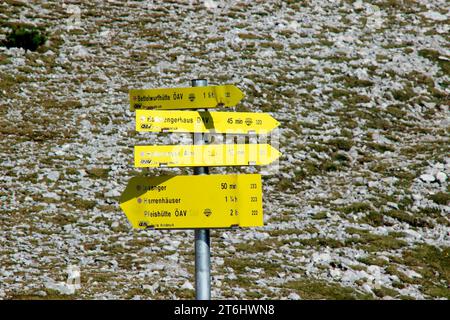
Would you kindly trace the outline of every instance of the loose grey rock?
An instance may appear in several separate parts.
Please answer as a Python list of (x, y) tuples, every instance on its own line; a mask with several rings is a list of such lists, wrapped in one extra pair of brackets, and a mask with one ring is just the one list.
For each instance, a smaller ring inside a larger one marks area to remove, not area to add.
[(41, 291), (37, 291), (36, 294), (38, 296), (42, 296), (43, 297), (47, 296), (47, 292), (46, 292), (42, 290)]
[(331, 257), (329, 253), (313, 253), (312, 260), (315, 263), (326, 263), (330, 261), (331, 259)]
[(341, 279), (341, 281), (349, 283), (353, 283), (358, 280), (362, 278), (367, 278), (370, 276), (364, 271), (355, 271), (350, 269), (345, 271)]
[(421, 14), (423, 15), (423, 16), (429, 19), (437, 21), (444, 21), (450, 18), (449, 17), (448, 15), (445, 15), (435, 11), (429, 11)]
[(52, 199), (59, 201), (61, 199), (60, 196), (53, 192), (47, 192), (42, 195), (44, 199), (45, 198)]
[(237, 278), (237, 277), (234, 273), (230, 273), (226, 275), (226, 278), (230, 280), (236, 280)]
[(386, 204), (390, 207), (398, 210), (399, 208), (397, 203), (391, 202), (387, 202)]
[(117, 190), (113, 189), (108, 191), (103, 195), (107, 198), (118, 197), (122, 194)]
[(192, 284), (188, 281), (184, 281), (186, 282), (181, 286), (181, 289), (194, 290), (194, 288)]
[(57, 181), (59, 179), (60, 175), (61, 174), (57, 171), (52, 171), (47, 174), (47, 178), (52, 181)]
[(179, 245), (181, 244), (181, 241), (172, 239), (170, 239), (170, 244), (174, 247), (176, 248), (180, 246)]
[(420, 179), (425, 182), (430, 183), (434, 181), (435, 181), (435, 177), (433, 175), (429, 174), (424, 174), (420, 176)]
[(167, 268), (167, 265), (163, 263), (152, 263), (154, 264), (149, 264), (142, 267), (148, 271), (161, 271)]
[(163, 250), (168, 251), (175, 251), (176, 249), (176, 247), (171, 245), (164, 245), (163, 248)]
[(141, 286), (143, 287), (142, 288), (145, 290), (151, 290), (152, 289), (151, 285), (145, 284)]
[(159, 284), (157, 283), (155, 283), (151, 285), (147, 284), (142, 285), (143, 290), (149, 291), (151, 294), (155, 294), (156, 290), (159, 288)]
[(224, 259), (219, 257), (217, 257), (214, 261), (215, 264), (219, 266), (225, 265), (224, 264)]
[[(441, 64), (449, 61), (445, 37), (450, 33), (442, 1), (410, 1), (391, 8), (373, 5), (368, 1), (303, 1), (300, 10), (297, 3), (270, 1), (219, 5), (207, 11), (201, 1), (193, 6), (184, 1), (172, 1), (169, 7), (149, 1), (122, 1), (120, 7), (109, 1), (77, 1), (75, 5), (81, 12), (81, 22), (76, 26), (77, 32), (69, 32), (65, 22), (51, 29), (60, 36), (45, 54), (31, 53), (21, 48), (0, 48), (0, 73), (8, 75), (16, 86), (1, 86), (3, 131), (0, 155), (3, 168), (0, 183), (0, 244), (6, 254), (0, 255), (0, 297), (39, 291), (45, 274), (60, 280), (68, 262), (83, 265), (81, 280), (86, 285), (76, 292), (79, 299), (127, 299), (137, 284), (147, 285), (137, 298), (178, 299), (176, 289), (192, 278), (194, 231), (132, 230), (117, 201), (132, 175), (183, 175), (193, 171), (187, 168), (137, 169), (133, 166), (133, 145), (193, 144), (191, 134), (136, 133), (133, 112), (129, 112), (128, 89), (188, 86), (187, 79), (209, 74), (227, 75), (246, 95), (237, 108), (270, 113), (281, 125), (268, 138), (283, 154), (276, 166), (242, 168), (243, 173), (263, 173), (264, 223), (263, 227), (211, 232), (212, 271), (225, 277), (213, 279), (213, 298), (246, 299), (264, 287), (263, 299), (288, 298), (286, 283), (298, 279), (333, 282), (363, 292), (400, 282), (398, 293), (417, 299), (436, 299), (421, 287), (372, 266), (360, 258), (388, 256), (400, 271), (408, 269), (401, 255), (423, 244), (441, 248), (450, 242), (448, 227), (442, 222), (448, 208), (434, 204), (429, 195), (446, 191), (450, 169), (450, 159), (437, 141), (447, 141), (448, 111), (435, 95), (445, 91), (446, 76)], [(20, 6), (23, 22), (46, 25), (66, 13), (67, 22), (74, 17), (63, 4), (49, 7), (46, 1), (34, 1), (32, 6)], [(417, 228), (386, 213), (381, 227), (369, 211), (386, 212), (396, 207), (386, 201), (395, 203), (412, 218), (425, 218), (432, 225)], [(365, 239), (369, 235), (399, 238), (407, 243), (400, 249), (385, 247), (368, 253)], [(17, 6), (3, 5), (2, 18), (15, 20)], [(145, 22), (146, 31), (137, 22), (163, 10), (169, 17)], [(87, 174), (86, 169), (110, 167), (108, 177)], [(153, 58), (142, 63), (140, 48), (149, 48)], [(216, 166), (213, 173), (228, 174), (236, 170)], [(251, 290), (245, 283), (233, 281), (239, 275), (252, 281)], [(259, 267), (240, 268), (245, 261), (262, 263)], [(421, 173), (435, 176), (431, 184), (419, 178)], [(260, 266), (276, 266), (274, 275)], [(65, 284), (52, 284), (60, 290), (67, 291)], [(30, 229), (18, 221), (25, 216)], [(435, 86), (422, 85), (422, 77)], [(208, 61), (204, 60), (201, 52), (208, 52)], [(156, 296), (155, 284), (162, 284)], [(154, 76), (145, 76), (150, 68)], [(99, 29), (99, 15), (104, 20)], [(51, 198), (40, 197), (48, 192)], [(161, 33), (156, 30), (176, 30)]]
[(111, 228), (114, 229), (118, 228), (119, 226), (119, 222), (115, 221), (111, 224)]
[(288, 297), (289, 300), (301, 300), (301, 297), (296, 293), (290, 293)]
[(330, 276), (334, 279), (339, 279), (341, 277), (342, 273), (342, 271), (336, 268), (334, 268), (329, 271)]
[(366, 283), (365, 283), (361, 286), (363, 290), (369, 293), (373, 293), (372, 289), (370, 285)]
[(262, 240), (263, 240), (269, 237), (269, 234), (262, 232), (254, 232), (253, 234), (255, 239)]
[(59, 282), (57, 283), (53, 281), (50, 281), (44, 284), (47, 289), (54, 290), (62, 294), (67, 295), (71, 295), (75, 293), (75, 286), (63, 282)]
[(410, 278), (422, 278), (422, 275), (421, 275), (413, 270), (411, 270), (407, 269), (409, 270), (404, 270), (403, 273)]
[(411, 238), (418, 239), (422, 238), (421, 234), (416, 231), (409, 229), (403, 231), (406, 235), (407, 237)]
[(381, 277), (381, 268), (378, 266), (374, 265), (371, 265), (367, 268), (367, 272), (372, 275), (376, 279)]
[(447, 179), (447, 175), (443, 172), (437, 172), (436, 175), (436, 180), (440, 182), (438, 183), (442, 183), (441, 184), (445, 183)]

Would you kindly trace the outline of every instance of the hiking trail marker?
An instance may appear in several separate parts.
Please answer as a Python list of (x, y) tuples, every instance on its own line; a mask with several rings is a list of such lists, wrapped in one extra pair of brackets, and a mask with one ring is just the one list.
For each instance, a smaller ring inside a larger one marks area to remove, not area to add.
[[(130, 110), (135, 111), (136, 131), (147, 132), (184, 132), (193, 133), (193, 145), (134, 146), (135, 167), (194, 167), (194, 176), (140, 176), (131, 178), (120, 198), (120, 205), (132, 226), (139, 229), (195, 229), (195, 268), (196, 298), (200, 300), (209, 300), (211, 295), (210, 279), (210, 245), (209, 228), (257, 227), (263, 225), (262, 183), (260, 174), (233, 174), (209, 175), (209, 166), (234, 166), (267, 165), (280, 158), (280, 152), (267, 143), (245, 143), (205, 144), (203, 133), (218, 133), (247, 135), (268, 134), (279, 125), (278, 121), (264, 113), (234, 112), (208, 112), (207, 108), (234, 107), (245, 95), (234, 85), (207, 86), (207, 79), (192, 80), (192, 87), (129, 90)], [(193, 111), (186, 111), (186, 109), (202, 109)]]
[(261, 176), (257, 174), (234, 174), (232, 175), (215, 175), (143, 177), (135, 177), (131, 179), (120, 200), (122, 209), (134, 228), (144, 229), (149, 228), (161, 229), (204, 228), (221, 228), (263, 226)]

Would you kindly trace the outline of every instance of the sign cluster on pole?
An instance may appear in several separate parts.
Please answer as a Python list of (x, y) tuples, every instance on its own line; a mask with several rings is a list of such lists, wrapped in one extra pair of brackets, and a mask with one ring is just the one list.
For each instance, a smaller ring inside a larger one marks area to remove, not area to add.
[[(217, 175), (202, 174), (190, 176), (157, 176), (153, 177), (141, 176), (132, 178), (120, 198), (120, 205), (133, 227), (141, 229), (196, 229), (196, 231), (213, 228), (254, 227), (263, 225), (262, 187), (260, 174), (239, 174)], [(235, 85), (207, 86), (206, 80), (194, 80), (204, 85), (180, 88), (145, 89), (130, 90), (130, 109), (135, 112), (136, 130), (143, 132), (181, 132), (194, 133), (194, 140), (198, 140), (198, 135), (204, 133), (219, 133), (244, 135), (267, 134), (280, 124), (268, 114), (244, 112), (209, 112), (209, 108), (226, 107), (233, 107), (245, 96)], [(267, 165), (279, 158), (280, 152), (268, 144), (249, 143), (213, 144), (197, 144), (192, 145), (140, 145), (134, 147), (134, 159), (135, 167), (191, 167), (207, 172), (201, 167)], [(197, 297), (209, 298), (209, 294), (203, 295), (197, 293)], [(203, 280), (208, 285), (199, 288), (209, 288), (209, 279)], [(206, 246), (209, 251), (209, 232)], [(196, 251), (196, 269), (199, 256)], [(209, 270), (205, 273), (209, 276)]]

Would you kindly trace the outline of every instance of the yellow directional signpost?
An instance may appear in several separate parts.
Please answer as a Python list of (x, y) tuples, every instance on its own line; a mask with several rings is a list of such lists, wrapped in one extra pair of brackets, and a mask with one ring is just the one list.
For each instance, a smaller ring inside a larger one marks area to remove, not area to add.
[(224, 85), (220, 86), (191, 87), (179, 88), (145, 89), (140, 89), (130, 90), (129, 94), (131, 103), (130, 107), (132, 111), (138, 109), (184, 109), (207, 108), (215, 108), (220, 106), (229, 107), (235, 106), (245, 96), (240, 89), (233, 85)]
[(277, 159), (280, 155), (279, 151), (267, 144), (216, 144), (212, 145), (177, 145), (155, 146), (135, 146), (135, 167), (178, 167), (215, 166), (237, 166), (260, 165), (268, 165)]
[(265, 134), (270, 132), (278, 126), (279, 122), (266, 113), (232, 112), (184, 111), (143, 110), (136, 110), (136, 131), (145, 132), (174, 132), (223, 133), (246, 134), (252, 133), (259, 134)]
[(207, 81), (202, 79), (192, 80), (192, 87), (129, 90), (130, 110), (135, 111), (137, 132), (193, 132), (194, 145), (134, 146), (135, 167), (194, 167), (194, 176), (159, 176), (153, 177), (141, 176), (132, 178), (120, 198), (120, 206), (135, 229), (195, 229), (195, 275), (196, 299), (210, 300), (210, 251), (209, 228), (253, 227), (263, 226), (263, 213), (261, 175), (255, 174), (208, 175), (210, 166), (233, 166), (268, 165), (280, 157), (280, 152), (268, 144), (243, 143), (239, 144), (204, 144), (203, 133), (252, 134), (268, 134), (280, 124), (268, 114), (241, 112), (211, 112), (203, 110), (188, 111), (185, 109), (203, 109), (235, 106), (245, 95), (234, 85), (207, 86)]
[(176, 229), (191, 228), (229, 228), (235, 226), (244, 227), (263, 226), (261, 179), (260, 174), (235, 174), (233, 175), (208, 175), (184, 176), (135, 177), (131, 179), (120, 200), (120, 205), (134, 228)]

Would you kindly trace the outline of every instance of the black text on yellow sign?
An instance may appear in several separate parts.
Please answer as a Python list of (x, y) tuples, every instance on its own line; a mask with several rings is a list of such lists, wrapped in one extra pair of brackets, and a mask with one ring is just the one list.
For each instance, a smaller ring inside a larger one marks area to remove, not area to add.
[(279, 158), (280, 152), (268, 144), (213, 144), (209, 145), (174, 145), (152, 146), (134, 146), (135, 167), (184, 167), (188, 166), (192, 167), (199, 166), (237, 166), (260, 165), (267, 165), (273, 162)]
[(130, 105), (131, 112), (138, 109), (188, 109), (225, 107), (231, 107), (236, 105), (245, 96), (240, 89), (233, 85), (223, 85), (219, 86), (194, 87), (172, 88), (150, 89), (133, 89), (129, 91)]
[(263, 226), (262, 190), (261, 185), (261, 174), (235, 174), (230, 175), (169, 176), (149, 177), (135, 177), (130, 180), (120, 199), (120, 206), (134, 228), (176, 229), (195, 228), (229, 228), (234, 226), (245, 227)]
[(251, 133), (258, 134), (266, 134), (270, 132), (278, 126), (280, 123), (267, 113), (233, 112), (186, 111), (142, 110), (136, 110), (136, 131), (145, 132), (181, 132), (214, 133), (247, 134)]

